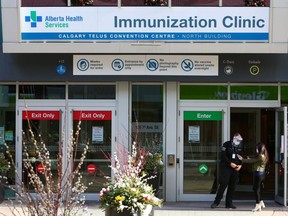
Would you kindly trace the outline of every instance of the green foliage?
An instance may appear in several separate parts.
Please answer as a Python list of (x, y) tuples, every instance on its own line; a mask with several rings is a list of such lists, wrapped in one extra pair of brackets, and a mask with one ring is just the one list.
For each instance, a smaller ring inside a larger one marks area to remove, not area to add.
[(164, 166), (162, 159), (162, 154), (158, 153), (149, 153), (147, 156), (145, 163), (142, 170), (143, 171), (146, 173), (152, 174), (155, 173), (163, 172)]
[(154, 193), (154, 189), (147, 182), (147, 180), (154, 177), (147, 178), (147, 176), (141, 174), (142, 168), (145, 161), (145, 157), (141, 156), (139, 158), (139, 150), (137, 153), (136, 146), (135, 142), (132, 147), (133, 149), (131, 156), (127, 151), (119, 149), (114, 155), (114, 159), (115, 165), (110, 166), (113, 172), (113, 178), (107, 177), (107, 181), (104, 186), (100, 192), (100, 198), (99, 202), (102, 209), (109, 208), (117, 210), (117, 212), (122, 212), (123, 210), (127, 210), (133, 213), (143, 213), (151, 211), (153, 206), (162, 206), (162, 200), (156, 197)]
[(10, 164), (6, 159), (3, 153), (0, 153), (0, 172), (7, 172), (10, 168)]

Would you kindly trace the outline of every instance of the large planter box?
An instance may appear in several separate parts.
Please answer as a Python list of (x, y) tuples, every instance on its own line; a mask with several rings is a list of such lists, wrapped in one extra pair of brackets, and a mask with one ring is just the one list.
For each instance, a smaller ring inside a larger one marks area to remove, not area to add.
[(117, 212), (116, 209), (108, 208), (106, 208), (105, 211), (105, 216), (140, 216), (140, 214), (134, 214), (127, 210), (125, 210), (122, 212)]

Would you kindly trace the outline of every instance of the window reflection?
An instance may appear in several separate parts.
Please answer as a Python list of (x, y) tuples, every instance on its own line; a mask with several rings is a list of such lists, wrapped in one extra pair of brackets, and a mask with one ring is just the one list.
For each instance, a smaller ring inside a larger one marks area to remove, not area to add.
[[(15, 126), (16, 120), (16, 85), (0, 85), (0, 157), (5, 159), (5, 160), (9, 158), (9, 155), (7, 154), (7, 150), (4, 144), (5, 143), (8, 145), (11, 156), (15, 162), (15, 154), (16, 132), (16, 124)], [(10, 188), (9, 190), (9, 185), (15, 185), (15, 171), (11, 168), (6, 172), (0, 173), (0, 175), (5, 175), (7, 178), (8, 187), (3, 187), (4, 197), (7, 198), (14, 198), (14, 194)]]
[(219, 0), (172, 0), (172, 6), (219, 6)]
[(122, 6), (168, 6), (168, 0), (122, 0), (121, 3)]
[(65, 99), (65, 86), (63, 85), (20, 85), (19, 88), (19, 99)]
[[(118, 6), (118, 0), (44, 0), (21, 0), (21, 7), (41, 7), (70, 6)], [(181, 7), (190, 6), (195, 6), (193, 7), (202, 6), (211, 7), (216, 6), (214, 7), (220, 6), (220, 0), (171, 0), (171, 6), (183, 6)], [(241, 7), (248, 6), (265, 6), (270, 7), (270, 0), (222, 0), (222, 6), (237, 7), (237, 6)], [(168, 6), (168, 0), (120, 0), (122, 6)]]
[[(222, 0), (222, 6), (257, 6), (257, 5), (268, 6), (270, 5), (270, 0)], [(255, 4), (256, 2), (256, 5)]]
[(71, 0), (71, 6), (117, 6), (117, 0)]
[(21, 2), (21, 6), (24, 7), (41, 7), (52, 6), (50, 7), (57, 6), (67, 6), (67, 0), (22, 0)]
[[(131, 138), (147, 150), (152, 154), (159, 153), (163, 155), (163, 128), (164, 130), (163, 121), (163, 85), (133, 85), (132, 88), (132, 136)], [(160, 190), (158, 194), (159, 197), (163, 196), (163, 190), (161, 189), (163, 185), (163, 179), (160, 179)]]
[(70, 85), (69, 88), (69, 99), (115, 99), (116, 97), (116, 86), (114, 85)]

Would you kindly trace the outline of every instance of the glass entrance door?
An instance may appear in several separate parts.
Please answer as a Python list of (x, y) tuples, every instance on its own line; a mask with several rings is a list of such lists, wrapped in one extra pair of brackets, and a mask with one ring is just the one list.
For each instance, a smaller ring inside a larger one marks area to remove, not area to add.
[[(80, 171), (82, 175), (82, 182), (88, 187), (85, 194), (86, 200), (94, 200), (98, 198), (99, 194), (104, 182), (106, 181), (105, 176), (111, 176), (111, 169), (109, 168), (110, 162), (108, 158), (111, 154), (115, 139), (113, 127), (113, 113), (115, 113), (113, 110), (105, 108), (93, 108), (89, 107), (89, 110), (84, 110), (76, 108), (70, 110), (71, 124), (74, 128), (72, 129), (74, 134), (79, 131), (79, 135), (77, 139), (74, 162), (78, 164), (80, 161), (81, 156), (84, 151), (87, 150), (87, 154)], [(81, 130), (77, 130), (79, 126)]]
[(190, 110), (183, 109), (181, 112), (182, 122), (180, 125), (180, 147), (180, 159), (179, 164), (180, 168), (179, 201), (192, 200), (211, 200), (211, 195), (216, 193), (218, 182), (218, 163), (220, 155), (219, 155), (223, 141), (224, 131), (224, 110), (213, 110), (199, 111), (204, 109), (194, 110), (188, 109)]
[(275, 154), (275, 183), (276, 181), (275, 188), (275, 201), (285, 206), (287, 206), (287, 149), (287, 134), (288, 136), (287, 129), (287, 107), (284, 107), (276, 111), (276, 130), (275, 135), (276, 133)]
[[(28, 110), (24, 109), (20, 111), (20, 119), (22, 119), (22, 135), (20, 139), (19, 145), (17, 147), (18, 157), (18, 161), (22, 161), (18, 167), (18, 172), (20, 179), (17, 180), (22, 181), (24, 185), (27, 190), (33, 192), (33, 184), (31, 184), (31, 179), (27, 176), (32, 172), (36, 172), (43, 184), (45, 183), (45, 179), (43, 173), (44, 168), (42, 164), (44, 163), (46, 159), (51, 161), (51, 172), (53, 177), (52, 181), (56, 184), (58, 175), (57, 166), (57, 158), (59, 151), (61, 140), (63, 116), (62, 115), (62, 111), (60, 108), (48, 109), (41, 109), (37, 108)], [(27, 172), (30, 169), (29, 173)]]

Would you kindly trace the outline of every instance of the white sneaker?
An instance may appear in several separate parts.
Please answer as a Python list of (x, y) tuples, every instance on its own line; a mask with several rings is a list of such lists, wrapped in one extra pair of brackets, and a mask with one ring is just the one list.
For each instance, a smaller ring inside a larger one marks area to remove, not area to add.
[(251, 210), (254, 212), (259, 211), (261, 211), (261, 205), (260, 204), (256, 204), (255, 208)]
[(261, 208), (265, 208), (265, 205), (262, 199), (259, 204), (261, 205)]

